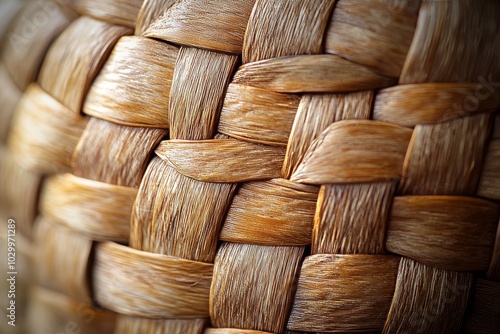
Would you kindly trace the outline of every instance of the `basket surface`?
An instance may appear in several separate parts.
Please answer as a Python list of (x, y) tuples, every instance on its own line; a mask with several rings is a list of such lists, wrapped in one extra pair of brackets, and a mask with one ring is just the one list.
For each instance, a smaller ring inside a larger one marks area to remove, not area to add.
[[(45, 0), (2, 4), (0, 80), (1, 84), (0, 213), (4, 230), (16, 229), (17, 290), (30, 288), (28, 297), (17, 294), (17, 326), (3, 322), (1, 333), (41, 333), (70, 331), (81, 333), (204, 333), (208, 334), (307, 333), (499, 333), (500, 327), (500, 92), (500, 1), (341, 0)], [(2, 306), (13, 300), (2, 290)], [(12, 264), (6, 261), (1, 268), (7, 273)]]

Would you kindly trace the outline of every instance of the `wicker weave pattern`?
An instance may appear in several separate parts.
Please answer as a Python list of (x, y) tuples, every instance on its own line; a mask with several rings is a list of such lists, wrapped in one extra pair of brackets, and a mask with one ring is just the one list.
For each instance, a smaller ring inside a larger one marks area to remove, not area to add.
[(0, 69), (2, 112), (2, 138), (9, 137), (1, 152), (2, 215), (19, 219), (27, 256), (34, 261), (35, 286), (31, 311), (32, 332), (53, 331), (71, 320), (85, 333), (200, 333), (214, 334), (331, 332), (346, 333), (495, 333), (500, 327), (500, 238), (499, 220), (500, 180), (500, 62), (499, 5), (496, 1), (342, 0), (207, 0), (81, 0), (28, 4), (9, 30), (21, 32), (24, 18), (51, 11), (55, 19), (21, 45), (20, 51), (4, 41)]

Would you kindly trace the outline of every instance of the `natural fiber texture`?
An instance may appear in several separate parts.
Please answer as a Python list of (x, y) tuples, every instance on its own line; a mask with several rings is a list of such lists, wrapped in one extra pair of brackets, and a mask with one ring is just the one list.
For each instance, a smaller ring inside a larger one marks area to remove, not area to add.
[(95, 295), (98, 303), (114, 311), (127, 314), (150, 317), (185, 318), (202, 317), (207, 315), (209, 294), (213, 265), (205, 263), (191, 261), (169, 256), (163, 256), (139, 251), (112, 243), (104, 243), (97, 246), (94, 277)]
[[(354, 119), (368, 119), (373, 98), (373, 93), (369, 91), (347, 94), (306, 94), (301, 98), (289, 139), (287, 149), (287, 153), (283, 164), (282, 177), (290, 178), (302, 161), (307, 151), (314, 140), (332, 123), (336, 121)], [(316, 110), (329, 110), (329, 112), (319, 113)]]
[[(90, 299), (90, 294), (86, 272), (87, 272), (88, 260), (92, 245), (92, 241), (63, 228), (59, 228), (46, 218), (42, 218), (37, 221), (37, 225), (35, 231), (35, 243), (37, 250), (34, 261), (37, 280), (41, 285), (53, 290), (63, 293), (79, 301), (86, 301)], [(60, 275), (56, 277), (51, 275), (55, 272), (60, 272), (71, 273), (71, 275)]]
[[(247, 183), (241, 187), (231, 203), (231, 207), (227, 214), (223, 228), (220, 235), (221, 240), (238, 243), (247, 243), (264, 245), (287, 246), (300, 246), (309, 244), (311, 239), (310, 229), (314, 214), (317, 197), (317, 187), (296, 184), (284, 179), (275, 179), (270, 181)], [(280, 214), (283, 210), (290, 213), (286, 218)]]
[[(168, 106), (169, 94), (174, 65), (178, 52), (177, 48), (148, 39), (137, 37), (123, 37), (118, 42), (114, 50), (91, 89), (87, 98), (84, 112), (92, 116), (123, 125), (136, 126), (148, 126), (162, 128), (168, 128)], [(108, 93), (111, 88), (115, 93), (111, 98)], [(128, 79), (134, 77), (133, 82)]]
[[(467, 297), (470, 291), (472, 280), (471, 274), (442, 270), (420, 264), (410, 259), (402, 258), (397, 277), (396, 288), (390, 311), (384, 327), (384, 333), (425, 332), (433, 333), (438, 332), (458, 332), (461, 326), (461, 322), (466, 306)], [(435, 321), (436, 312), (440, 320)]]
[[(74, 152), (72, 165), (76, 176), (78, 176), (97, 181), (104, 182), (120, 186), (131, 187), (138, 187), (146, 166), (148, 157), (152, 150), (166, 133), (166, 131), (159, 129), (146, 129), (123, 126), (103, 121), (96, 118), (91, 118)], [(142, 148), (141, 152), (136, 152), (136, 145)], [(130, 145), (123, 147), (122, 142), (126, 142)], [(100, 168), (92, 168), (97, 162)], [(125, 163), (127, 167), (126, 172), (122, 169)]]
[(170, 131), (170, 137), (174, 139), (185, 139), (194, 140), (210, 138), (215, 134), (217, 123), (225, 89), (236, 64), (237, 57), (207, 51), (194, 48), (181, 48), (176, 61), (169, 107)]
[[(404, 195), (423, 195), (427, 194), (440, 195), (473, 195), (477, 189), (478, 179), (481, 173), (481, 164), (492, 124), (492, 117), (488, 113), (466, 118), (462, 118), (446, 123), (431, 125), (419, 125), (415, 127), (409, 149), (410, 154), (406, 155), (402, 179), (399, 185), (399, 191)], [(427, 146), (433, 146), (432, 152), (428, 152)], [(463, 141), (462, 134), (467, 134), (467, 140)], [(434, 173), (427, 173), (430, 169)]]
[[(131, 210), (137, 194), (137, 189), (113, 185), (76, 177), (70, 174), (64, 174), (49, 178), (45, 182), (40, 201), (40, 210), (42, 214), (61, 224), (65, 225), (86, 235), (94, 240), (111, 240), (124, 242), (128, 240), (130, 232), (130, 224)], [(71, 220), (66, 219), (71, 216)]]
[[(499, 205), (490, 202), (473, 198), (437, 196), (404, 196), (394, 198), (393, 206), (388, 228), (386, 246), (389, 251), (410, 257), (422, 263), (441, 268), (458, 271), (483, 271), (487, 269), (490, 263), (498, 222)], [(477, 224), (477, 217), (481, 217), (481, 224)]]
[[(245, 37), (244, 47), (242, 51), (242, 63), (248, 63), (271, 58), (283, 56), (320, 53), (322, 48), (322, 38), (335, 0), (282, 1), (278, 0), (265, 1), (257, 0), (250, 18)], [(267, 38), (268, 31), (274, 31), (276, 38), (271, 39)]]
[(411, 130), (386, 123), (381, 123), (370, 121), (340, 121), (333, 124), (323, 131), (321, 135), (312, 143), (304, 157), (302, 162), (290, 179), (300, 183), (320, 184), (329, 183), (366, 182), (374, 182), (389, 179), (396, 179), (400, 177), (404, 158), (411, 135)]
[(94, 78), (118, 39), (122, 36), (131, 33), (130, 29), (109, 24), (86, 17), (81, 17), (73, 22), (63, 33), (51, 47), (41, 70), (39, 80), (41, 87), (73, 111), (79, 113), (86, 95)]
[(360, 65), (356, 64), (334, 55), (315, 55), (311, 56), (304, 56), (282, 57), (245, 64), (235, 73), (234, 83), (272, 90), (278, 92), (294, 93), (303, 92), (344, 92), (387, 87), (393, 83), (393, 79), (383, 77)]
[(419, 10), (420, 0), (399, 1), (395, 0), (377, 0), (368, 2), (361, 0), (353, 0), (349, 1), (338, 1), (325, 37), (325, 51), (332, 54), (336, 54), (352, 61), (370, 68), (379, 74), (397, 78), (401, 73), (415, 30), (415, 24)]
[(343, 185), (323, 185), (320, 190), (312, 235), (312, 246), (311, 253), (316, 254), (384, 254), (386, 234), (386, 224), (395, 188), (395, 182)]
[(287, 143), (300, 99), (296, 96), (277, 93), (268, 90), (235, 84), (230, 84), (226, 93), (223, 107), (220, 116), (219, 124), (218, 128), (219, 132), (228, 136), (245, 141), (264, 144), (285, 146)]
[[(500, 3), (494, 0), (234, 0), (41, 0), (19, 7), (0, 4), (0, 18), (19, 14), (9, 25), (1, 22), (0, 83), (0, 218), (16, 220), (19, 291), (29, 291), (30, 304), (19, 296), (17, 322), (29, 322), (19, 333), (233, 334), (376, 333), (497, 333), (500, 326), (500, 93)], [(1, 307), (10, 303), (2, 289)], [(24, 284), (31, 279), (31, 291)]]
[[(496, 31), (483, 25), (486, 22), (496, 22), (500, 14), (500, 9), (495, 1), (478, 1), (466, 0), (445, 2), (428, 0), (423, 0), (421, 6), (418, 17), (417, 28), (400, 77), (400, 84), (424, 82), (480, 82), (481, 78), (490, 77), (496, 82), (500, 77), (500, 63), (496, 60), (500, 47), (500, 36)], [(481, 36), (480, 40), (470, 36)], [(448, 24), (450, 28), (445, 28)], [(487, 44), (482, 44), (483, 40)]]
[[(462, 83), (458, 84), (440, 83), (416, 84), (401, 85), (381, 90), (377, 95), (374, 107), (373, 118), (382, 121), (388, 121), (408, 127), (414, 127), (419, 124), (434, 124), (472, 115), (477, 113), (496, 112), (500, 107), (500, 94), (494, 94), (493, 87), (484, 87), (484, 81), (480, 83)], [(473, 99), (475, 94), (482, 98)], [(427, 102), (432, 100), (432, 104)]]
[(227, 204), (233, 196), (235, 186), (228, 183), (204, 183), (198, 182), (179, 173), (159, 158), (155, 158), (151, 163), (145, 176), (135, 205), (131, 223), (131, 246), (138, 249), (163, 254), (177, 256), (198, 261), (213, 262), (217, 245), (217, 234), (227, 208)]
[(210, 0), (206, 1), (194, 0), (186, 0), (176, 1), (166, 0), (156, 4), (159, 1), (147, 0), (143, 6), (141, 14), (148, 11), (152, 17), (144, 22), (140, 22), (136, 32), (148, 37), (160, 39), (179, 44), (194, 46), (206, 49), (232, 53), (241, 53), (241, 48), (249, 15), (256, 0), (237, 0), (229, 2), (222, 0)]
[[(285, 327), (289, 305), (291, 300), (300, 258), (304, 250), (302, 247), (272, 247), (225, 243), (221, 248), (215, 261), (214, 276), (215, 280), (210, 292), (210, 313), (213, 324), (217, 327), (247, 328), (272, 332), (281, 332)], [(233, 312), (237, 308), (241, 312)]]
[[(182, 174), (200, 181), (211, 182), (241, 182), (253, 180), (267, 179), (279, 177), (285, 151), (279, 147), (265, 146), (229, 139), (217, 139), (204, 141), (193, 141), (171, 140), (162, 142), (156, 150), (157, 155), (166, 161)], [(227, 161), (227, 164), (220, 164), (219, 161)]]
[(76, 9), (80, 15), (84, 15), (110, 23), (117, 25), (128, 26), (126, 27), (134, 28), (139, 10), (143, 0), (104, 0), (106, 1), (98, 0), (78, 0), (76, 4)]
[[(343, 331), (363, 331), (376, 330), (383, 326), (385, 319), (390, 307), (396, 280), (396, 273), (399, 262), (399, 257), (360, 255), (339, 255), (321, 254), (307, 257), (303, 264), (293, 307), (287, 327), (293, 330), (316, 331), (326, 331), (333, 327)], [(365, 272), (371, 272), (370, 276), (366, 276)], [(356, 306), (347, 309), (346, 305)]]

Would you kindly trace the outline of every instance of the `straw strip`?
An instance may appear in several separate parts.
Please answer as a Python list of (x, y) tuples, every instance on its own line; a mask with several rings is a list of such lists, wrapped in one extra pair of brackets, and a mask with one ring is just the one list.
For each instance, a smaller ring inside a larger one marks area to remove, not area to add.
[[(146, 251), (168, 255), (179, 256), (180, 258), (212, 262), (215, 256), (220, 226), (235, 188), (232, 184), (215, 184), (196, 181), (179, 173), (160, 159), (154, 159), (162, 169), (155, 170), (152, 163), (143, 183), (135, 207), (134, 214), (132, 218), (131, 243), (133, 247)], [(170, 98), (170, 123), (175, 126), (170, 131), (170, 138), (193, 139), (203, 139), (212, 137), (217, 125), (218, 116), (229, 77), (235, 66), (237, 57), (213, 53), (213, 52), (187, 48), (181, 48), (176, 62)], [(166, 331), (176, 331), (176, 321), (163, 323)], [(199, 319), (193, 319), (193, 323), (184, 323), (185, 326), (197, 326)], [(158, 192), (157, 186), (166, 192)], [(158, 200), (150, 201), (151, 196)], [(156, 179), (157, 172), (161, 172)], [(184, 210), (188, 208), (195, 211)]]
[(394, 83), (394, 79), (378, 75), (365, 67), (354, 63), (335, 55), (303, 55), (276, 58), (245, 64), (236, 72), (233, 83), (242, 84), (285, 93), (312, 92), (323, 92), (328, 93), (357, 91), (388, 87)]
[(128, 187), (138, 188), (147, 165), (149, 157), (153, 149), (166, 134), (166, 130), (127, 127), (100, 120), (95, 118), (91, 118), (74, 152), (72, 164), (75, 175), (81, 177), (97, 181)]
[(500, 224), (499, 222), (497, 229), (494, 244), (493, 253), (491, 258), (491, 262), (487, 273), (486, 276), (487, 279), (495, 281), (500, 282)]
[(314, 222), (314, 228), (312, 234), (312, 254), (322, 253), (357, 254), (383, 254), (385, 249), (385, 242), (386, 222), (389, 214), (395, 187), (395, 182), (386, 182), (384, 183), (333, 185), (323, 185), (320, 190)]
[(74, 112), (79, 113), (91, 84), (97, 74), (110, 53), (114, 45), (121, 36), (132, 33), (129, 28), (109, 24), (86, 17), (81, 17), (73, 22), (59, 37), (52, 45), (45, 59), (40, 73), (39, 82), (42, 88)]
[(474, 198), (443, 196), (406, 196), (394, 198), (388, 230), (386, 247), (390, 251), (413, 259), (421, 263), (440, 268), (458, 271), (486, 271), (490, 263), (498, 221), (499, 205), (494, 203)]
[[(461, 0), (450, 2), (425, 1), (422, 5), (414, 38), (400, 78), (400, 83), (445, 82), (480, 82), (490, 93), (500, 74), (500, 66), (497, 60), (499, 52), (499, 38), (492, 29), (484, 29), (485, 26), (495, 26), (500, 9), (495, 3), (488, 1), (483, 3)], [(415, 195), (475, 195), (486, 143), (492, 121), (492, 116), (483, 114), (436, 125), (417, 125), (407, 155), (399, 192), (404, 194)], [(404, 332), (454, 333), (459, 331), (473, 276), (449, 271), (442, 271), (405, 259), (411, 272), (404, 268), (398, 278), (402, 284), (397, 288), (389, 318), (386, 325), (385, 333)], [(423, 289), (432, 285), (433, 289)]]
[(359, 332), (382, 329), (390, 306), (395, 287), (399, 257), (383, 255), (333, 255), (321, 254), (307, 257), (303, 264), (293, 307), (288, 323), (288, 328), (293, 330), (312, 331)]
[(218, 132), (225, 134), (231, 137), (250, 142), (271, 145), (286, 146), (288, 141), (300, 99), (298, 96), (289, 94), (281, 94), (258, 88), (235, 84), (229, 84), (225, 97), (224, 102), (219, 121)]
[(383, 333), (453, 333), (459, 333), (473, 279), (473, 274), (445, 270), (434, 268), (420, 264), (410, 259), (403, 257), (400, 262), (394, 296), (387, 320), (384, 327)]
[(292, 181), (314, 184), (384, 181), (400, 178), (404, 158), (412, 131), (392, 124), (365, 120), (347, 120), (334, 123), (329, 127), (312, 143), (301, 164), (291, 178)]
[(494, 94), (494, 88), (483, 83), (479, 84), (467, 83), (426, 83), (422, 84), (415, 84), (401, 85), (381, 90), (377, 95), (374, 106), (373, 119), (398, 124), (403, 126), (412, 127), (421, 124), (431, 124), (445, 122), (458, 118), (470, 116), (477, 113), (494, 112), (500, 108), (500, 94)]
[(279, 177), (285, 153), (284, 148), (278, 147), (259, 145), (231, 139), (216, 139), (212, 140), (189, 141), (185, 140), (174, 140), (162, 141), (156, 150), (156, 154), (166, 161), (181, 174), (205, 182), (241, 182), (274, 178)]
[(321, 53), (324, 34), (335, 0), (317, 0), (295, 1), (267, 0), (257, 0), (250, 17), (245, 35), (242, 58), (244, 64), (261, 60), (291, 55), (314, 54)]
[(168, 103), (175, 62), (178, 54), (178, 49), (167, 44), (145, 38), (135, 36), (133, 37), (123, 37), (119, 40), (110, 57), (97, 77), (90, 90), (84, 105), (84, 113), (122, 125), (147, 127), (168, 128)]
[(90, 300), (82, 302), (69, 298), (65, 295), (37, 286), (33, 286), (30, 290), (30, 305), (26, 320), (30, 333), (63, 333), (69, 330), (81, 331), (81, 333), (105, 334), (114, 333), (116, 315), (109, 311), (96, 308), (93, 306)]
[(135, 35), (139, 36), (143, 35), (147, 28), (171, 7), (178, 0), (165, 0), (161, 1), (153, 0), (144, 0), (138, 16), (136, 22), (135, 31)]
[(40, 209), (43, 215), (80, 233), (93, 240), (111, 240), (125, 242), (129, 240), (131, 210), (138, 191), (133, 188), (122, 187), (79, 178), (70, 174), (66, 174), (48, 178), (44, 184), (40, 201)]
[(368, 119), (370, 115), (373, 96), (372, 90), (348, 94), (331, 94), (311, 95), (307, 94), (302, 97), (294, 122), (292, 130), (288, 140), (287, 151), (281, 175), (285, 178), (289, 178), (296, 170), (313, 141), (331, 124), (336, 121), (351, 119)]
[[(306, 187), (299, 189), (291, 182), (287, 180), (272, 180), (260, 182), (250, 182), (242, 185), (232, 202), (223, 226), (220, 237), (221, 240), (239, 243), (275, 246), (296, 246), (309, 245), (311, 238), (311, 222), (314, 218), (317, 196), (317, 187)], [(287, 212), (286, 216), (281, 213)]]
[(500, 53), (500, 35), (493, 29), (485, 27), (496, 27), (500, 13), (500, 6), (494, 1), (480, 1), (459, 0), (455, 1), (424, 1), (421, 7), (414, 38), (404, 65), (400, 80), (401, 84), (428, 82), (479, 82), (487, 76), (497, 83), (500, 79), (500, 63), (497, 58)]
[(2, 143), (6, 142), (8, 134), (10, 130), (11, 120), (13, 116), (18, 103), (22, 96), (22, 92), (13, 82), (3, 63), (0, 63), (0, 85), (3, 89), (0, 89), (0, 101), (2, 101), (1, 109), (0, 114), (0, 142)]
[(79, 301), (86, 301), (90, 299), (89, 283), (87, 277), (87, 268), (92, 245), (92, 241), (77, 234), (58, 225), (57, 226), (46, 217), (40, 217), (36, 223), (34, 232), (36, 249), (34, 256), (35, 271), (37, 282), (41, 285), (51, 289), (65, 294)]
[(24, 234), (27, 238), (31, 238), (33, 222), (37, 213), (38, 196), (41, 180), (41, 176), (35, 173), (23, 169), (14, 159), (10, 152), (0, 145), (0, 189), (3, 189), (0, 193), (0, 207), (7, 217), (15, 217), (17, 231)]
[[(215, 255), (221, 223), (231, 200), (236, 185), (230, 184), (200, 182), (180, 174), (161, 159), (154, 159), (142, 184), (132, 219), (131, 242), (132, 246), (147, 251), (200, 261), (213, 262)], [(195, 140), (211, 138), (215, 133), (225, 90), (237, 61), (237, 57), (199, 49), (182, 47), (176, 61), (169, 103), (170, 139), (176, 139)], [(176, 326), (176, 320), (164, 322), (166, 332), (180, 331)], [(199, 326), (200, 319), (193, 319), (191, 323), (183, 323), (184, 326)]]
[(303, 247), (271, 247), (240, 244), (224, 243), (219, 250), (215, 261), (214, 276), (210, 293), (210, 314), (213, 327), (229, 327), (258, 330), (279, 333), (284, 330), (290, 307), (293, 300), (293, 288), (295, 284), (295, 277), (298, 272), (300, 260), (304, 251)]
[(317, 201), (318, 194), (319, 188), (315, 186), (302, 184), (290, 181), (286, 179), (276, 178), (277, 179), (272, 179), (261, 182), (256, 182), (248, 183), (248, 185), (251, 185), (251, 189), (258, 189), (258, 191), (264, 195), (274, 195), (278, 196), (292, 199), (311, 200)]
[(9, 139), (9, 148), (23, 167), (41, 174), (48, 174), (70, 170), (71, 157), (81, 135), (87, 123), (87, 118), (74, 113), (45, 92), (36, 84), (32, 84), (27, 89), (18, 105), (14, 119), (11, 127)]
[(126, 334), (152, 333), (185, 334), (187, 333), (192, 334), (202, 334), (206, 319), (175, 320), (171, 319), (167, 320), (159, 319), (153, 319), (139, 318), (122, 315), (118, 319), (115, 333)]
[(469, 312), (465, 320), (464, 326), (462, 329), (464, 334), (496, 334), (500, 320), (500, 311), (498, 307), (498, 302), (500, 299), (500, 283), (485, 280), (481, 279), (477, 279), (474, 286), (474, 295), (468, 309)]
[(180, 51), (176, 62), (172, 84), (169, 107), (170, 131), (170, 139), (177, 139), (200, 140), (211, 138), (215, 133), (225, 91), (238, 59), (234, 56), (193, 48), (182, 47)]
[(492, 139), (489, 143), (485, 158), (483, 167), (480, 178), (477, 194), (484, 197), (493, 199), (500, 200), (500, 139)]
[[(150, 4), (155, 1), (147, 1), (142, 10), (148, 12), (149, 19), (144, 22), (139, 21), (137, 30), (147, 37), (160, 39), (176, 43), (181, 45), (194, 46), (201, 48), (228, 53), (241, 53), (243, 39), (247, 25), (255, 0), (235, 0), (231, 1), (221, 0), (183, 0), (174, 2), (167, 0), (165, 5)], [(156, 6), (163, 11), (155, 12), (147, 7)], [(144, 23), (149, 23), (147, 29)]]
[(220, 228), (235, 189), (235, 185), (224, 183), (212, 183), (200, 182), (184, 176), (159, 158), (154, 158), (150, 164), (144, 177), (133, 211), (130, 241), (131, 247), (141, 250), (180, 257), (197, 261), (212, 262), (214, 261)]
[(9, 43), (2, 53), (2, 59), (14, 82), (21, 90), (25, 90), (29, 84), (35, 80), (48, 48), (54, 39), (69, 25), (70, 21), (55, 4), (50, 1), (43, 2), (30, 1), (23, 8), (19, 14), (20, 19), (15, 20), (8, 32), (8, 37)]
[(108, 242), (97, 245), (93, 277), (96, 301), (102, 306), (122, 314), (147, 317), (166, 318), (183, 318), (204, 317), (208, 316), (208, 306), (210, 283), (212, 279), (213, 265), (174, 257), (143, 252), (114, 243)]
[(457, 119), (449, 122), (432, 125), (416, 125), (405, 160), (403, 171), (403, 177), (400, 183), (398, 192), (403, 195), (475, 195), (481, 171), (481, 164), (487, 143), (492, 123), (492, 117), (487, 113), (474, 116)]
[(379, 74), (397, 78), (400, 74), (413, 37), (421, 0), (398, 1), (390, 0), (343, 0), (338, 2), (332, 15), (330, 24), (325, 36), (325, 52), (335, 54), (372, 69)]
[(120, 25), (132, 28), (135, 28), (136, 19), (139, 13), (139, 11), (144, 0), (78, 0), (76, 8), (79, 14), (92, 17), (99, 20), (113, 24)]

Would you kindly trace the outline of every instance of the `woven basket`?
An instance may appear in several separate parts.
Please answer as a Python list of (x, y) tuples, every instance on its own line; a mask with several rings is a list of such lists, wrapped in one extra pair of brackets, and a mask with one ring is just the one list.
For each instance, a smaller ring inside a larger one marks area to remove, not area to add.
[(500, 18), (499, 0), (93, 0), (10, 1), (0, 3), (0, 33), (3, 37), (0, 66), (0, 161), (2, 253), (1, 270), (9, 279), (0, 292), (3, 314), (0, 333), (175, 333), (184, 334), (355, 333), (500, 333)]

